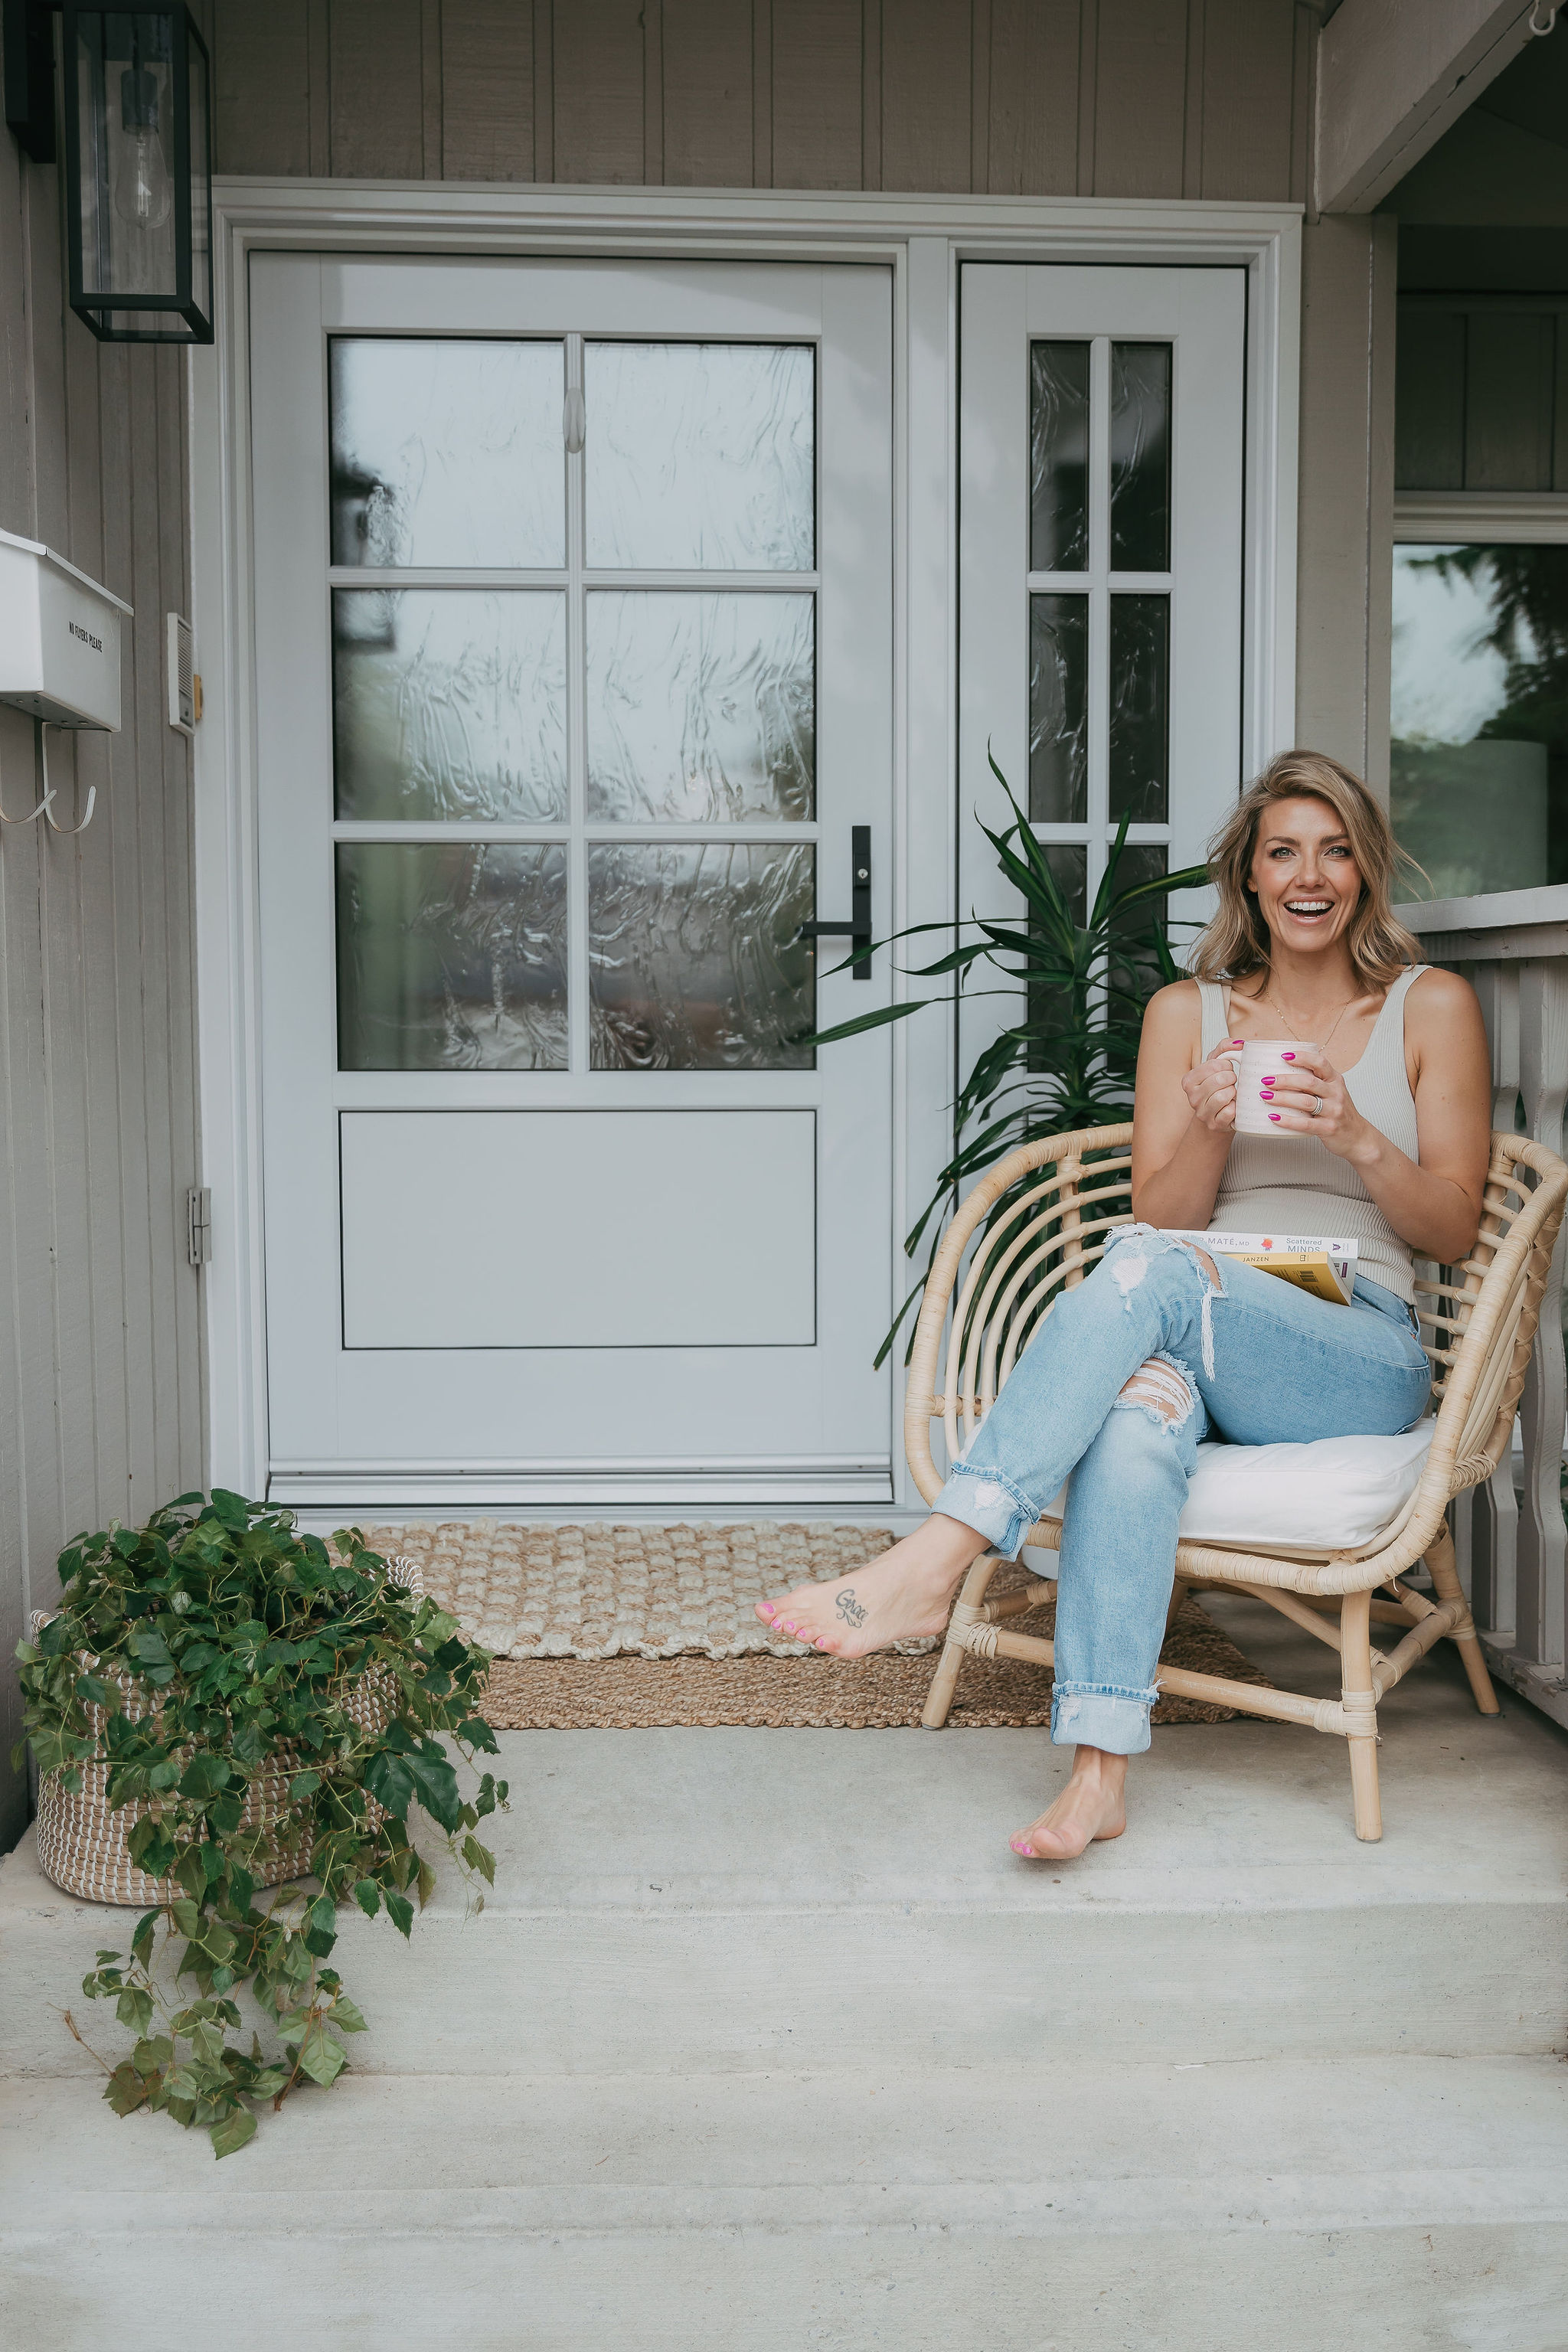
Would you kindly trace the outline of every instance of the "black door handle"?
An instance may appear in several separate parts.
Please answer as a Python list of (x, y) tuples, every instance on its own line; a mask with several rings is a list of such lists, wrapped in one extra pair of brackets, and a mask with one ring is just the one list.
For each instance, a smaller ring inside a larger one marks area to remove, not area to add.
[[(869, 948), (872, 941), (871, 891), (871, 828), (868, 825), (855, 825), (851, 833), (851, 919), (847, 922), (812, 921), (802, 926), (798, 936), (803, 939), (825, 937), (849, 938), (852, 951)], [(853, 976), (857, 981), (869, 981), (872, 976), (870, 956), (856, 965)]]

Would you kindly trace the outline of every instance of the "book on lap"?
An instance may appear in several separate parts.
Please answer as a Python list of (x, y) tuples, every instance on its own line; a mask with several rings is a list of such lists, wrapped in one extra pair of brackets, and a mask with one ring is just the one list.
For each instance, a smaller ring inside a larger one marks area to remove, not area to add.
[(1268, 1234), (1163, 1228), (1173, 1237), (1262, 1269), (1334, 1304), (1350, 1304), (1357, 1272), (1359, 1250), (1355, 1239), (1282, 1234)]

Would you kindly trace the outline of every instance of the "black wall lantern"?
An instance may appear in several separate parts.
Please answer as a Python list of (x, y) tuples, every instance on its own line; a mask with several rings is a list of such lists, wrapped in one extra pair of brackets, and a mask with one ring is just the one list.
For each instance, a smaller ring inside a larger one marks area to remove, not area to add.
[[(184, 4), (132, 9), (79, 5), (65, 0), (61, 49), (70, 306), (101, 339), (115, 341), (212, 342), (210, 69), (205, 45)], [(6, 120), (35, 161), (54, 159), (54, 122), (50, 0), (5, 0)]]

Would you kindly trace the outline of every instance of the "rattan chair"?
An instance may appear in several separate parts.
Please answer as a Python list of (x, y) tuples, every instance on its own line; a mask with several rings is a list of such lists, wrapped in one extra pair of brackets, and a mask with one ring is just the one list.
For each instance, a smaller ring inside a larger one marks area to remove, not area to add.
[[(1344, 1737), (1349, 1748), (1356, 1836), (1380, 1838), (1377, 1704), (1443, 1636), (1456, 1642), (1479, 1709), (1495, 1715), (1499, 1708), (1458, 1572), (1446, 1514), (1451, 1497), (1488, 1478), (1509, 1446), (1568, 1187), (1568, 1166), (1531, 1140), (1494, 1133), (1480, 1233), (1471, 1255), (1456, 1268), (1417, 1270), (1418, 1308), (1434, 1369), (1435, 1433), (1415, 1492), (1372, 1542), (1352, 1552), (1303, 1544), (1298, 1553), (1182, 1541), (1177, 1549), (1172, 1617), (1187, 1591), (1232, 1590), (1265, 1601), (1342, 1656), (1342, 1698), (1322, 1700), (1161, 1665), (1156, 1679), (1162, 1690)], [(906, 1452), (918, 1487), (930, 1504), (944, 1483), (931, 1454), (931, 1423), (942, 1421), (950, 1461), (969, 1440), (1059, 1292), (1082, 1281), (1115, 1229), (1131, 1222), (1130, 1124), (1059, 1134), (1009, 1153), (966, 1198), (944, 1237), (927, 1283), (912, 1349), (906, 1408)], [(1050, 1597), (1052, 1584), (1035, 1580), (988, 1602), (985, 1592), (1001, 1561), (993, 1552), (971, 1568), (953, 1609), (922, 1721), (932, 1729), (945, 1723), (964, 1657), (1002, 1655), (1053, 1664), (1051, 1642), (1004, 1631), (1005, 1620)], [(1042, 1519), (1027, 1539), (1032, 1546), (1059, 1549), (1059, 1523)], [(1387, 1653), (1371, 1646), (1372, 1623), (1404, 1629)], [(1431, 1594), (1399, 1580), (1425, 1560)]]

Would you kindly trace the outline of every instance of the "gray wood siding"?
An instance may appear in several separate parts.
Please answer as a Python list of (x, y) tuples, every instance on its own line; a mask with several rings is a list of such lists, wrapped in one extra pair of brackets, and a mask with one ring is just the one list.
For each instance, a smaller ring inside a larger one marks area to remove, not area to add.
[(1568, 488), (1568, 302), (1551, 296), (1503, 295), (1447, 296), (1416, 293), (1400, 296), (1398, 322), (1397, 488), (1415, 490), (1561, 491)]
[[(189, 746), (165, 721), (163, 615), (188, 608), (184, 360), (175, 350), (100, 345), (65, 307), (57, 172), (26, 163), (9, 136), (0, 144), (0, 528), (48, 543), (133, 604), (120, 735), (48, 733), (49, 769), (63, 822), (97, 785), (93, 822), (75, 839), (34, 824), (6, 824), (0, 837), (0, 1849), (26, 1822), (26, 1785), (7, 1766), (20, 1724), (11, 1655), (30, 1609), (55, 1596), (55, 1558), (75, 1532), (136, 1517), (203, 1480), (199, 1278), (184, 1262), (184, 1194), (197, 1174)], [(0, 705), (0, 798), (12, 817), (35, 804), (33, 722)]]
[(1280, 200), (1304, 197), (1310, 11), (1295, 0), (212, 0), (217, 169), (235, 173), (620, 184)]

